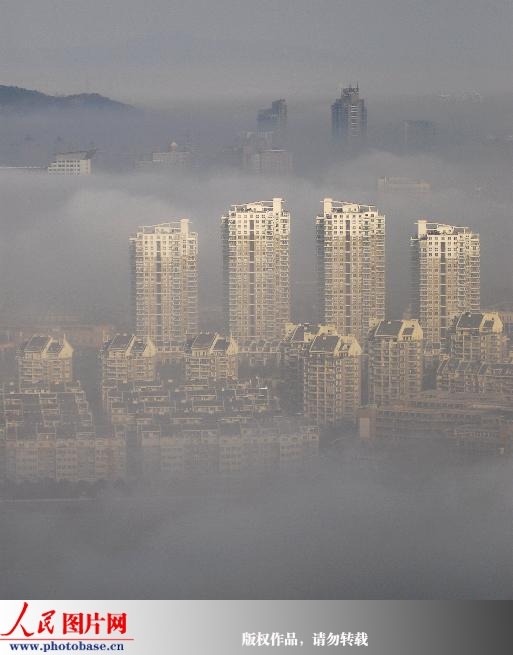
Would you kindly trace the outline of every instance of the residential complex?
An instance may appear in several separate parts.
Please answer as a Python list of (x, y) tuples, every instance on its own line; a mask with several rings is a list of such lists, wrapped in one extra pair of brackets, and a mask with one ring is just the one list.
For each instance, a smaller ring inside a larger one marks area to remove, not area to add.
[(190, 230), (188, 218), (177, 221), (139, 228), (136, 234), (130, 238), (133, 325), (137, 336), (150, 339), (160, 349), (183, 343), (187, 334), (194, 334), (198, 332), (198, 234)]
[(290, 212), (286, 211), (283, 199), (275, 198), (271, 201), (262, 201), (239, 205), (232, 205), (227, 213), (222, 216), (222, 245), (224, 304), (227, 332), (240, 342), (253, 338), (266, 339), (280, 338), (284, 334), (285, 325), (290, 319), (290, 287), (289, 268)]
[(318, 297), (321, 323), (335, 326), (340, 333), (345, 336), (354, 335), (360, 344), (365, 344), (369, 329), (375, 322), (385, 318), (385, 216), (381, 214), (375, 206), (365, 205), (325, 198), (323, 202), (323, 211), (316, 219), (316, 234)]

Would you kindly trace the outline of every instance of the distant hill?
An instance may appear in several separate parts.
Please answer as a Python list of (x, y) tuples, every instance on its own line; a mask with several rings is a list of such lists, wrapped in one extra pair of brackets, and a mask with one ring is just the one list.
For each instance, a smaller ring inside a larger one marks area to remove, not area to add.
[(132, 106), (108, 98), (96, 93), (86, 93), (63, 96), (56, 96), (48, 95), (38, 91), (12, 86), (0, 85), (0, 111), (24, 112), (51, 109), (106, 109), (119, 111), (134, 110)]

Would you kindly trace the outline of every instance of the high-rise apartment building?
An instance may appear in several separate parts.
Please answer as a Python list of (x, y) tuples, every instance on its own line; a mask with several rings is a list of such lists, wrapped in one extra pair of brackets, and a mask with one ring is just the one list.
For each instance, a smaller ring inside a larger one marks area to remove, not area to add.
[(133, 324), (137, 336), (151, 339), (158, 348), (164, 348), (172, 344), (182, 344), (187, 334), (194, 334), (198, 332), (198, 274), (197, 269), (198, 247), (198, 234), (190, 230), (188, 218), (177, 221), (139, 228), (136, 234), (130, 238)]
[(262, 201), (239, 205), (232, 205), (222, 219), (223, 277), (225, 313), (228, 333), (232, 335), (240, 342), (250, 339), (276, 339), (283, 335), (286, 324), (290, 319), (289, 243), (290, 239), (290, 212), (285, 210), (283, 198), (275, 198), (271, 201)]
[(370, 331), (368, 342), (368, 388), (369, 404), (386, 405), (394, 401), (401, 400), (417, 394), (422, 390), (423, 374), (423, 333), (418, 320), (383, 320), (376, 324)]
[(445, 346), (447, 331), (456, 315), (466, 312), (479, 311), (480, 303), (480, 237), (468, 227), (460, 227), (421, 220), (417, 222), (417, 234), (411, 238), (412, 284), (411, 313), (418, 318), (423, 329), (425, 341), (435, 353)]
[(343, 421), (355, 422), (361, 403), (362, 366), (362, 349), (354, 337), (330, 333), (321, 333), (312, 340), (305, 354), (303, 374), (303, 407), (304, 415), (319, 425), (335, 425)]
[(48, 389), (54, 385), (72, 382), (73, 376), (72, 363), (73, 349), (65, 338), (57, 339), (47, 335), (34, 335), (28, 340), (21, 344), (17, 352), (19, 385), (21, 390), (35, 388)]
[(365, 141), (367, 124), (367, 113), (364, 100), (359, 95), (359, 87), (356, 85), (342, 89), (341, 97), (335, 100), (331, 107), (332, 133), (334, 141), (350, 148), (354, 148), (362, 145)]
[(364, 344), (371, 326), (377, 321), (384, 319), (385, 313), (385, 216), (381, 214), (375, 206), (360, 205), (355, 203), (335, 201), (326, 197), (323, 202), (323, 211), (316, 219), (318, 291), (321, 323), (335, 326), (343, 336), (354, 335), (360, 344)]

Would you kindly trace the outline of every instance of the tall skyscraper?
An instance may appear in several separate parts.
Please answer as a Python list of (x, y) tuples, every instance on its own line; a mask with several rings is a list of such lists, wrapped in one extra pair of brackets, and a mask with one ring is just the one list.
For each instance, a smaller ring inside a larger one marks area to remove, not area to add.
[(362, 347), (366, 340), (370, 327), (377, 321), (384, 319), (385, 315), (385, 216), (380, 214), (376, 207), (325, 198), (323, 202), (323, 213), (316, 217), (316, 227), (318, 290), (320, 313), (320, 321), (325, 324), (334, 325), (343, 336), (354, 335)]
[(362, 145), (366, 137), (367, 119), (367, 113), (364, 100), (359, 95), (359, 86), (348, 86), (342, 90), (341, 97), (335, 100), (331, 107), (332, 131), (333, 138), (335, 142), (345, 145), (351, 149)]
[(224, 305), (228, 333), (240, 341), (257, 338), (264, 339), (279, 339), (284, 333), (286, 323), (290, 321), (289, 243), (290, 237), (290, 212), (285, 210), (283, 198), (275, 198), (271, 201), (262, 201), (240, 205), (232, 205), (227, 213), (222, 216), (222, 234)]
[(418, 318), (423, 329), (425, 341), (435, 353), (446, 345), (447, 332), (454, 318), (459, 314), (470, 311), (478, 311), (480, 306), (480, 237), (468, 227), (461, 227), (419, 220), (417, 224), (417, 235), (411, 237), (412, 288), (411, 309), (412, 316)]
[(198, 278), (197, 271), (198, 233), (190, 231), (188, 218), (174, 222), (142, 227), (130, 239), (133, 323), (137, 337), (150, 338), (157, 347), (166, 347), (173, 344), (182, 344), (186, 335), (198, 332)]

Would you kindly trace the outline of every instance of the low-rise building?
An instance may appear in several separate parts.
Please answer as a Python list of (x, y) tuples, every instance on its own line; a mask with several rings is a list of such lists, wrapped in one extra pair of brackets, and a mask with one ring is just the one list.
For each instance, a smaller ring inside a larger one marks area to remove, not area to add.
[(203, 333), (187, 337), (184, 349), (185, 377), (187, 381), (215, 381), (236, 379), (238, 375), (238, 347), (236, 341), (231, 337), (222, 336), (217, 333)]
[(504, 325), (498, 312), (479, 312), (466, 312), (456, 316), (448, 331), (447, 340), (447, 349), (449, 356), (464, 361), (479, 361), (493, 363), (507, 362), (509, 341), (504, 329)]
[(49, 389), (52, 385), (72, 382), (73, 376), (73, 349), (66, 338), (57, 339), (47, 335), (34, 335), (29, 339), (21, 343), (17, 351), (19, 387), (23, 389), (38, 387), (42, 389)]

